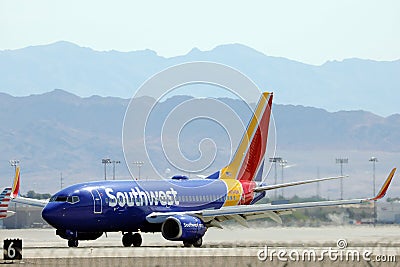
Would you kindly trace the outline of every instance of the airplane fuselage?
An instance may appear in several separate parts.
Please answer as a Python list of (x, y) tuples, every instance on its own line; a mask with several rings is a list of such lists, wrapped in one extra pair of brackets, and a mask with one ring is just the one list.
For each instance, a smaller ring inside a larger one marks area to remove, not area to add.
[(56, 229), (71, 230), (81, 232), (111, 232), (115, 231), (130, 232), (140, 231), (145, 232), (155, 232), (160, 231), (161, 223), (149, 223), (145, 217), (154, 212), (179, 212), (209, 209), (218, 209), (224, 206), (229, 206), (241, 204), (246, 204), (244, 200), (249, 198), (246, 188), (252, 188), (248, 184), (244, 185), (238, 181), (234, 180), (209, 179), (195, 180), (188, 179), (176, 180), (171, 180), (158, 181), (135, 181), (131, 180), (117, 181), (102, 181), (77, 184), (60, 191), (53, 196), (42, 212), (43, 218)]

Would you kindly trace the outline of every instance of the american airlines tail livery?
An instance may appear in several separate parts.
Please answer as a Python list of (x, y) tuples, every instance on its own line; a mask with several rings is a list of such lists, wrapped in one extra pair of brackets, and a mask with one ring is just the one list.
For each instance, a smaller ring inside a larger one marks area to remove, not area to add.
[(165, 239), (173, 241), (182, 241), (185, 246), (201, 247), (203, 241), (203, 237), (209, 227), (223, 228), (222, 223), (227, 220), (233, 220), (246, 227), (249, 220), (269, 218), (281, 224), (280, 215), (289, 213), (294, 209), (302, 208), (354, 204), (377, 200), (384, 196), (393, 177), (396, 169), (392, 170), (377, 196), (372, 198), (273, 205), (269, 204), (254, 204), (265, 196), (267, 190), (339, 178), (344, 177), (332, 177), (273, 185), (257, 184), (262, 176), (264, 159), (266, 150), (273, 94), (264, 91), (261, 97), (234, 156), (229, 165), (203, 179), (190, 179), (185, 176), (174, 176), (169, 180), (136, 181), (132, 180), (87, 182), (70, 186), (56, 193), (47, 201), (34, 200), (18, 196), (20, 179), (18, 166), (12, 193), (13, 201), (43, 207), (42, 218), (56, 229), (56, 234), (67, 240), (70, 247), (78, 247), (78, 240), (94, 240), (107, 232), (122, 232), (122, 246), (140, 246), (142, 242), (140, 232), (160, 232)]
[(11, 195), (12, 188), (11, 187), (7, 187), (3, 189), (0, 195), (0, 219), (3, 219), (11, 216), (15, 214), (14, 213), (13, 211), (8, 211), (8, 207), (11, 199), (10, 195)]

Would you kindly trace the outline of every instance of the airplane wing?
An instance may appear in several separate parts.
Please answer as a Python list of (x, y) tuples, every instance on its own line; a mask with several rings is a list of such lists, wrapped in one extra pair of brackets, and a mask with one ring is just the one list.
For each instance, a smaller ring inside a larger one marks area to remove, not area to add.
[(12, 199), (12, 203), (13, 202), (21, 204), (24, 204), (32, 206), (43, 207), (47, 206), (46, 205), (49, 201), (49, 199), (45, 200), (41, 200), (37, 199), (23, 197), (17, 196), (16, 198)]
[(20, 178), (20, 168), (21, 167), (17, 166), (14, 180), (10, 196), (12, 202), (29, 205), (41, 207), (45, 207), (49, 200), (41, 200), (29, 198), (27, 198), (19, 196)]
[(244, 205), (240, 206), (229, 206), (218, 209), (182, 212), (177, 213), (171, 212), (164, 213), (162, 212), (153, 212), (146, 217), (147, 221), (151, 223), (158, 223), (162, 222), (170, 216), (178, 214), (187, 214), (201, 218), (210, 228), (211, 226), (222, 228), (220, 222), (227, 220), (233, 219), (243, 226), (247, 226), (247, 221), (255, 219), (264, 218), (268, 217), (279, 223), (282, 223), (281, 219), (279, 215), (290, 213), (293, 209), (331, 206), (358, 204), (377, 200), (382, 198), (386, 193), (395, 173), (396, 169), (395, 167), (390, 173), (377, 195), (372, 198), (328, 201), (310, 202), (301, 203), (281, 204), (274, 205), (272, 204)]
[(261, 186), (254, 188), (254, 192), (258, 192), (270, 190), (287, 187), (305, 184), (311, 183), (318, 182), (335, 179), (344, 178), (349, 177), (347, 176), (336, 176), (334, 177), (328, 177), (316, 179), (307, 180), (301, 181), (291, 182), (280, 184), (273, 185)]

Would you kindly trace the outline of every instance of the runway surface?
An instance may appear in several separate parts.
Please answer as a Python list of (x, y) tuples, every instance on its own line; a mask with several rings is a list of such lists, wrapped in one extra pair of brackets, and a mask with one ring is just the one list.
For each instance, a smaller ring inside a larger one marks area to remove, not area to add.
[[(174, 242), (165, 240), (160, 233), (142, 233), (143, 243), (139, 248), (126, 248), (121, 245), (121, 233), (110, 233), (92, 241), (80, 241), (78, 248), (68, 248), (66, 241), (55, 235), (55, 230), (47, 229), (0, 230), (0, 239), (19, 238), (23, 240), (23, 260), (14, 263), (23, 266), (100, 266), (170, 266), (284, 266), (309, 266), (306, 261), (284, 261), (271, 257), (262, 262), (258, 257), (260, 251), (268, 247), (268, 252), (283, 250), (287, 252), (294, 251), (300, 253), (306, 249), (312, 249), (318, 255), (328, 248), (341, 251), (357, 251), (361, 254), (365, 251), (371, 252), (372, 257), (379, 256), (392, 256), (392, 258), (387, 258), (385, 263), (378, 262), (373, 258), (367, 262), (362, 260), (356, 263), (352, 261), (334, 261), (325, 254), (325, 258), (321, 261), (315, 260), (312, 265), (317, 267), (320, 262), (324, 266), (352, 266), (356, 265), (365, 266), (397, 266), (397, 262), (400, 261), (400, 226), (379, 226), (375, 227), (367, 225), (363, 226), (330, 227), (312, 228), (307, 227), (301, 228), (292, 227), (286, 228), (277, 227), (249, 229), (238, 227), (221, 229), (209, 229), (204, 237), (203, 248), (184, 248), (181, 242)], [(344, 248), (338, 248), (337, 240), (344, 240), (348, 245)], [(388, 259), (395, 262), (387, 263)]]

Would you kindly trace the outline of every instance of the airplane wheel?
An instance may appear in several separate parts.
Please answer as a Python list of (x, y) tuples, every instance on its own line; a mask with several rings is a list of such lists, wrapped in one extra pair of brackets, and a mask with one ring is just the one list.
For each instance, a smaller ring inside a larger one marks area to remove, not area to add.
[(184, 248), (185, 247), (191, 247), (193, 245), (192, 242), (188, 241), (183, 241)]
[(133, 237), (132, 233), (127, 233), (123, 235), (122, 239), (122, 243), (124, 247), (128, 247), (132, 246), (133, 242)]
[(71, 247), (78, 247), (78, 240), (70, 239), (72, 240), (68, 240), (68, 246)]
[(202, 237), (200, 237), (200, 238), (194, 241), (193, 244), (194, 247), (201, 247), (202, 245)]
[(142, 243), (142, 238), (140, 234), (139, 233), (135, 233), (134, 235), (133, 233), (132, 239), (132, 243), (134, 247), (140, 247)]

